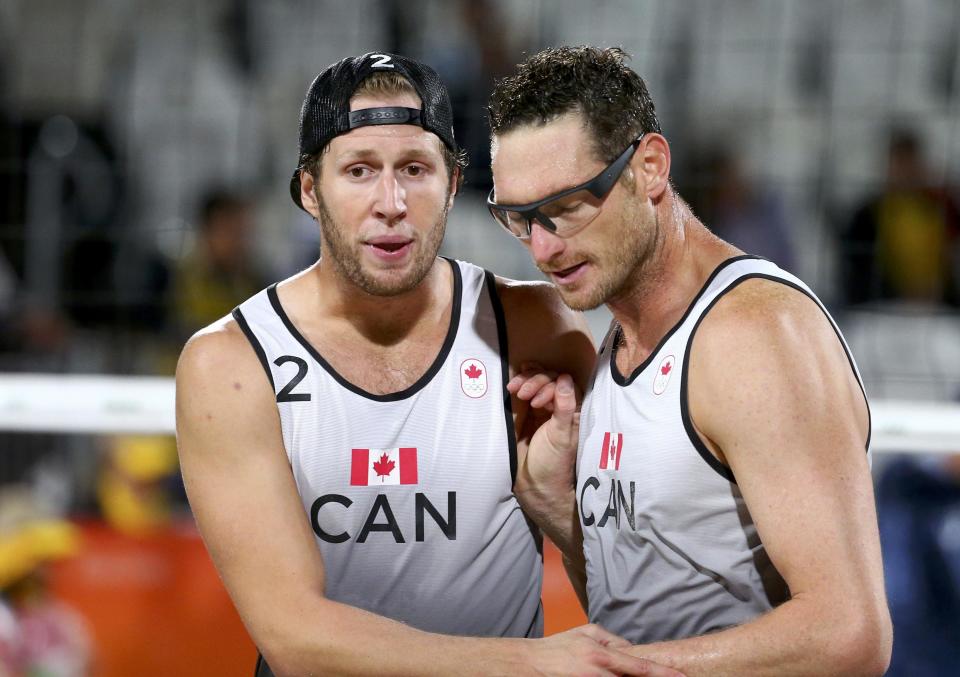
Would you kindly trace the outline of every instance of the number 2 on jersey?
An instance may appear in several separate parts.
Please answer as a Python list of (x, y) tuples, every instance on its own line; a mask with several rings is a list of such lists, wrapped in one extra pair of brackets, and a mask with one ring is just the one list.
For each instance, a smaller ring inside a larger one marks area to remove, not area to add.
[(284, 355), (275, 359), (274, 364), (278, 366), (291, 362), (296, 364), (298, 368), (298, 372), (276, 396), (276, 402), (310, 401), (312, 396), (308, 393), (293, 393), (292, 391), (306, 376), (308, 367), (306, 361), (299, 357), (288, 355)]

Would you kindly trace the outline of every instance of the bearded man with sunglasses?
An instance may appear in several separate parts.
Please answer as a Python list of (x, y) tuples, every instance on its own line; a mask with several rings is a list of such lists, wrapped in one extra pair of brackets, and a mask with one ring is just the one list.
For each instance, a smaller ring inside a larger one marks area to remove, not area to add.
[(825, 675), (883, 674), (889, 662), (891, 641), (870, 472), (870, 418), (864, 390), (853, 359), (835, 323), (810, 289), (794, 276), (717, 238), (699, 221), (669, 182), (670, 151), (643, 80), (626, 65), (621, 50), (566, 46), (537, 53), (495, 87), (490, 106), (494, 187), (487, 202), (493, 217), (526, 247), (570, 307), (583, 311), (605, 303), (614, 316), (579, 414), (572, 379), (536, 369), (516, 376), (507, 386), (521, 397), (549, 401), (554, 416), (536, 432), (518, 475), (517, 490), (522, 504), (572, 561), (583, 564), (583, 596), (590, 619), (633, 642), (637, 653), (692, 675), (796, 674)]

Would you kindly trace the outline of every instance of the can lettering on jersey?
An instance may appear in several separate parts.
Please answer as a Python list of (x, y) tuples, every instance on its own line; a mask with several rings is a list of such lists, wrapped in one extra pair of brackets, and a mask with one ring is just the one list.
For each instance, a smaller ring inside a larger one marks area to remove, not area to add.
[[(424, 493), (416, 492), (414, 502), (415, 542), (426, 542), (425, 514), (429, 516), (446, 540), (457, 541), (456, 492), (450, 490), (447, 494), (447, 511), (445, 515), (430, 501)], [(365, 543), (372, 533), (381, 532), (389, 533), (397, 544), (407, 542), (386, 494), (380, 493), (376, 497), (360, 531), (354, 540), (358, 543)], [(329, 543), (344, 543), (354, 538), (346, 531), (335, 534), (327, 533), (320, 524), (320, 511), (329, 504), (334, 503), (349, 509), (354, 502), (347, 497), (337, 494), (328, 494), (315, 499), (310, 510), (311, 524), (315, 534), (321, 539)]]
[[(601, 480), (592, 476), (586, 480), (580, 493), (579, 510), (583, 526), (591, 526), (595, 523), (598, 528), (604, 528), (610, 523), (618, 529), (621, 529), (621, 515), (624, 517), (631, 530), (636, 530), (635, 502), (636, 492), (636, 485), (635, 481), (630, 481), (626, 493), (624, 489), (624, 483), (618, 479), (610, 478), (608, 493), (609, 497), (606, 507), (598, 522), (595, 514), (585, 504), (585, 498), (588, 487), (596, 491), (601, 491)], [(629, 494), (629, 504), (627, 500), (627, 494)]]

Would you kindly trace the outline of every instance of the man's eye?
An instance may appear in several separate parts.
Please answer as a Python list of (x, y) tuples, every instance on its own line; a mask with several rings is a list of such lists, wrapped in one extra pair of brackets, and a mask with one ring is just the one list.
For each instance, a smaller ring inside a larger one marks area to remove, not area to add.
[(574, 214), (583, 206), (583, 202), (573, 202), (575, 203), (561, 204), (554, 204), (546, 206), (540, 209), (550, 217), (556, 217)]
[(357, 178), (361, 178), (367, 175), (369, 171), (368, 168), (360, 166), (356, 166), (351, 168), (347, 171), (351, 177)]
[(407, 173), (411, 176), (417, 177), (423, 175), (425, 172), (425, 167), (418, 165), (411, 165), (407, 167)]

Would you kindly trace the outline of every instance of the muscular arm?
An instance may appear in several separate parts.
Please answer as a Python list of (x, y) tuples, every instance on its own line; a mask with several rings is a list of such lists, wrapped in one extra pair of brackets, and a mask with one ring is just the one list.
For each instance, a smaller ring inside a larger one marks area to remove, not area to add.
[(585, 318), (565, 306), (552, 286), (545, 283), (512, 283), (502, 280), (498, 284), (507, 322), (509, 343), (510, 376), (521, 374), (526, 365), (534, 363), (551, 375), (535, 375), (520, 388), (514, 387), (523, 380), (516, 378), (511, 386), (513, 408), (518, 436), (518, 473), (515, 491), (525, 510), (562, 552), (566, 569), (581, 602), (585, 606), (585, 578), (582, 542), (574, 492), (574, 470), (577, 446), (577, 429), (575, 425), (567, 430), (552, 430), (553, 444), (538, 445), (533, 454), (528, 453), (532, 437), (550, 414), (536, 409), (544, 405), (552, 407), (555, 385), (551, 378), (557, 372), (569, 373), (580, 392), (584, 392), (595, 364), (596, 352)]
[(772, 611), (744, 625), (701, 637), (635, 647), (635, 653), (681, 669), (689, 675), (882, 675), (890, 657), (891, 629), (886, 603), (872, 486), (865, 450), (868, 424), (866, 405), (839, 340), (818, 306), (797, 291), (765, 281), (751, 280), (730, 293), (707, 315), (693, 341), (688, 378), (691, 417), (701, 437), (712, 451), (732, 469), (767, 552), (791, 590), (791, 599)]
[(542, 640), (459, 638), (427, 633), (324, 597), (324, 565), (301, 502), (284, 450), (273, 392), (251, 348), (233, 322), (223, 322), (195, 336), (183, 351), (177, 370), (177, 431), (182, 470), (192, 509), (209, 552), (251, 636), (277, 675), (458, 675), (569, 674), (574, 667), (596, 670), (596, 674), (668, 674), (665, 670), (604, 647), (616, 639), (595, 626)]

